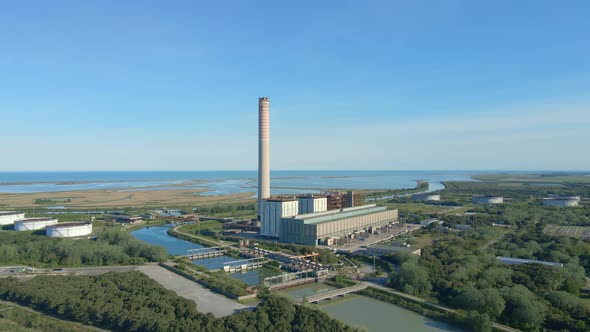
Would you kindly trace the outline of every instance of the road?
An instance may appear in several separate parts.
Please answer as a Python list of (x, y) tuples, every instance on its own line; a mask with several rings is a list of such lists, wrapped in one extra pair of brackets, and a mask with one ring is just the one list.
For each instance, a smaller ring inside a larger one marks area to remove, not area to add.
[(138, 269), (160, 284), (165, 288), (173, 291), (180, 296), (193, 301), (197, 304), (197, 311), (205, 313), (211, 313), (218, 318), (230, 315), (242, 310), (250, 310), (256, 305), (243, 305), (224, 296), (216, 293), (194, 282), (156, 265), (150, 266), (142, 266)]

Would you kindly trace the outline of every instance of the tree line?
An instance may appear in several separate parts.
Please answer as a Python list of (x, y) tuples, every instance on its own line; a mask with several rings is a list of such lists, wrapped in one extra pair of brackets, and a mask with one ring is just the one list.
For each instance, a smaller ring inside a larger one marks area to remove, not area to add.
[(157, 283), (140, 272), (129, 272), (125, 273), (109, 273), (97, 276), (40, 276), (22, 283), (14, 278), (0, 279), (0, 298), (18, 303), (52, 315), (115, 331), (263, 331), (267, 332), (300, 331), (353, 331), (353, 329), (331, 318), (324, 313), (304, 306), (296, 306), (287, 299), (268, 296), (252, 311), (245, 310), (222, 319), (216, 318), (211, 314), (199, 313), (193, 301), (177, 296), (174, 292), (164, 289)]

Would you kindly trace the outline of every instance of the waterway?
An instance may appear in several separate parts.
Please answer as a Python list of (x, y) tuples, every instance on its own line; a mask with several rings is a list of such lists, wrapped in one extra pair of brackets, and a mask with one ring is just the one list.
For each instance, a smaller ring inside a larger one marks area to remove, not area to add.
[[(167, 232), (173, 225), (165, 225), (163, 226), (155, 226), (143, 228), (130, 233), (137, 239), (150, 244), (162, 246), (167, 249), (168, 253), (172, 255), (182, 255), (186, 254), (187, 250), (203, 248), (202, 245), (197, 244), (171, 236)], [(251, 270), (243, 273), (232, 273), (230, 276), (252, 286), (263, 283), (264, 278), (281, 274), (282, 272), (274, 269), (266, 268), (260, 268), (255, 270)], [(214, 270), (223, 268), (223, 263), (240, 259), (223, 255), (221, 256), (198, 260), (193, 261), (193, 264), (205, 267), (210, 270)]]
[(364, 329), (373, 332), (389, 332), (398, 331), (403, 332), (407, 331), (422, 332), (458, 331), (457, 327), (425, 317), (406, 309), (384, 302), (367, 297), (354, 294), (350, 294), (342, 298), (330, 301), (321, 302), (317, 307), (331, 316), (351, 326)]
[[(115, 189), (123, 191), (144, 190), (208, 190), (203, 195), (225, 195), (229, 194), (255, 192), (257, 175), (256, 171), (228, 171), (172, 172), (156, 171), (152, 172), (0, 172), (0, 193), (28, 193), (104, 189)], [(417, 180), (424, 180), (439, 186), (442, 181), (472, 181), (471, 175), (486, 172), (452, 171), (272, 171), (271, 176), (271, 194), (311, 192), (330, 189), (389, 189), (414, 188)]]
[[(336, 299), (323, 301), (318, 305), (312, 305), (334, 318), (348, 325), (366, 330), (372, 332), (393, 332), (397, 331), (402, 332), (408, 331), (419, 332), (430, 332), (453, 331), (460, 330), (455, 326), (433, 320), (401, 307), (364, 296), (353, 294), (349, 294), (344, 297), (340, 297)], [(276, 292), (295, 299), (322, 293), (335, 289), (334, 287), (319, 283), (313, 283), (277, 291)]]

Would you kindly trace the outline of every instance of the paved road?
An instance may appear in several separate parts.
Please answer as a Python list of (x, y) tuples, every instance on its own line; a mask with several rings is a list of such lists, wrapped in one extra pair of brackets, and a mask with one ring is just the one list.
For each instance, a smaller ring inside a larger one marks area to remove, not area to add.
[(197, 311), (205, 313), (211, 313), (216, 317), (223, 317), (242, 310), (248, 310), (254, 307), (254, 305), (247, 306), (241, 304), (222, 295), (213, 292), (196, 283), (163, 268), (155, 265), (153, 266), (141, 266), (139, 270), (162, 285), (164, 287), (175, 292), (180, 296), (194, 301), (197, 305)]

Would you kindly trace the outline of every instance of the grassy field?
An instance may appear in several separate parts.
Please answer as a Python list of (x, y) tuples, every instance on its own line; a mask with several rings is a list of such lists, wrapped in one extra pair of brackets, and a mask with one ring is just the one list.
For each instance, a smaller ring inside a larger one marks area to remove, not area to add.
[(553, 173), (546, 174), (481, 174), (473, 176), (474, 179), (482, 181), (499, 182), (531, 183), (554, 183), (558, 184), (563, 183), (590, 183), (590, 176), (586, 176), (586, 174), (575, 174)]
[(407, 203), (379, 203), (393, 209), (398, 209), (400, 213), (408, 213), (431, 214), (436, 214), (451, 213), (458, 210), (458, 207), (429, 205), (430, 204), (409, 202)]
[(244, 202), (251, 202), (252, 193), (242, 193), (220, 196), (198, 196), (199, 190), (188, 190), (150, 190), (127, 192), (115, 190), (96, 190), (74, 191), (69, 192), (0, 194), (0, 201), (4, 208), (42, 208), (43, 205), (38, 204), (35, 202), (60, 201), (58, 205), (62, 205), (69, 208), (80, 209), (115, 208), (122, 208), (127, 207), (140, 208), (157, 207), (168, 206), (166, 207), (176, 206), (209, 205), (221, 203)]
[(553, 236), (563, 236), (581, 239), (585, 239), (590, 237), (590, 227), (574, 226), (547, 225), (544, 230), (545, 234)]

